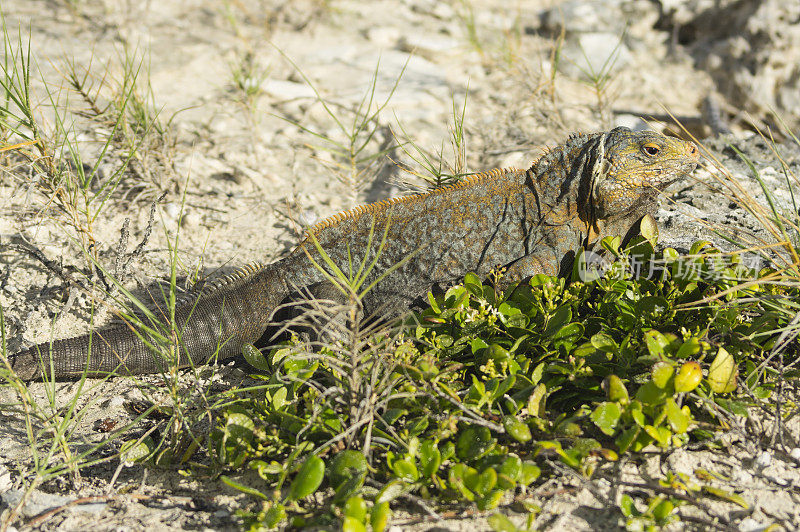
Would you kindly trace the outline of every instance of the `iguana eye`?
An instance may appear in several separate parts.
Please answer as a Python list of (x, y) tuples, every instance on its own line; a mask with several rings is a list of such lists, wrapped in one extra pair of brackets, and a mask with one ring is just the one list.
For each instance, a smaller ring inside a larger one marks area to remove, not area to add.
[(656, 144), (652, 143), (648, 143), (643, 146), (642, 149), (647, 155), (651, 156), (655, 156), (659, 153), (660, 149)]

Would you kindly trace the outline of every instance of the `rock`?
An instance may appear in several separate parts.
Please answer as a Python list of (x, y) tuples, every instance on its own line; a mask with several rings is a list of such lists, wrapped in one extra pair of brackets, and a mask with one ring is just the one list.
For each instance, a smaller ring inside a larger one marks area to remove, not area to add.
[(712, 75), (719, 91), (734, 106), (758, 115), (771, 114), (773, 110), (793, 128), (800, 124), (800, 23), (800, 2), (779, 0), (672, 0), (668, 2), (662, 0), (665, 16), (662, 25), (675, 33), (680, 43), (685, 45), (698, 67), (705, 69)]
[(758, 469), (763, 469), (769, 467), (772, 463), (772, 457), (771, 453), (764, 451), (759, 454), (754, 462), (754, 466)]
[(8, 490), (12, 487), (13, 483), (11, 478), (11, 474), (7, 467), (1, 464), (0, 465), (0, 494)]
[[(722, 172), (715, 171), (713, 177), (706, 169), (697, 169), (694, 180), (675, 184), (667, 191), (657, 218), (662, 228), (659, 241), (661, 245), (687, 250), (695, 240), (707, 240), (723, 251), (735, 249), (734, 245), (718, 235), (722, 234), (745, 247), (754, 246), (774, 241), (774, 235), (780, 231), (769, 223), (768, 217), (758, 218), (752, 214), (752, 209), (770, 212), (769, 203), (760, 185), (747, 166), (730, 146), (734, 146), (751, 160), (779, 209), (792, 208), (785, 177), (777, 168), (771, 146), (759, 136), (753, 134), (746, 138), (727, 136), (707, 140), (704, 145), (726, 170)], [(791, 141), (775, 146), (787, 163), (789, 173), (795, 175), (800, 171), (800, 148)], [(767, 265), (764, 257), (754, 254), (744, 254), (743, 261), (749, 267), (757, 269)], [(747, 192), (736, 201), (726, 187)], [(753, 205), (747, 208), (740, 205), (743, 201)], [(799, 192), (793, 184), (795, 198)], [(776, 258), (778, 251), (774, 249), (772, 257)]]
[(749, 517), (744, 519), (739, 523), (738, 528), (741, 532), (762, 532), (771, 528), (772, 522), (768, 520), (762, 522)]
[[(70, 497), (59, 495), (45, 493), (35, 489), (21, 510), (21, 514), (25, 517), (30, 518), (45, 512), (65, 505), (77, 499), (77, 497)], [(16, 506), (20, 501), (24, 494), (24, 490), (18, 489), (10, 489), (0, 495), (3, 503), (10, 507)], [(72, 507), (73, 510), (95, 514), (102, 512), (106, 508), (106, 503), (102, 502), (81, 504)]]
[(387, 49), (394, 48), (401, 38), (400, 30), (395, 27), (389, 26), (381, 26), (377, 27), (370, 27), (366, 32), (366, 36), (369, 41), (378, 46)]
[(164, 207), (164, 211), (165, 215), (168, 219), (172, 221), (176, 221), (181, 214), (181, 206), (176, 203), (167, 203)]
[(405, 35), (400, 39), (400, 49), (407, 52), (418, 54), (430, 59), (435, 59), (444, 54), (452, 52), (459, 49), (462, 44), (457, 40), (443, 35), (416, 33), (415, 34)]
[(104, 401), (103, 401), (102, 405), (104, 409), (108, 409), (119, 408), (128, 400), (124, 397), (119, 395), (114, 395), (114, 396)]
[(624, 28), (624, 21), (617, 15), (621, 4), (620, 0), (604, 1), (583, 1), (575, 0), (562, 3), (542, 12), (539, 17), (540, 29), (555, 33), (560, 32), (562, 28), (569, 33), (605, 31), (614, 31), (620, 33)]
[(614, 122), (614, 127), (627, 127), (634, 131), (644, 131), (652, 128), (641, 118), (637, 116), (629, 114), (620, 114), (615, 117)]
[(572, 0), (557, 5), (540, 13), (538, 21), (534, 21), (532, 29), (542, 32), (558, 35), (563, 29), (568, 34), (606, 32), (614, 34), (619, 38), (625, 34), (636, 39), (647, 38), (659, 18), (659, 10), (655, 4), (647, 0)]
[(291, 100), (301, 98), (316, 98), (316, 94), (312, 88), (306, 84), (289, 81), (272, 79), (267, 79), (262, 86), (262, 91), (266, 94), (274, 98), (281, 100)]
[(575, 79), (588, 79), (612, 72), (629, 63), (631, 58), (631, 53), (627, 46), (621, 41), (620, 36), (613, 33), (585, 33), (568, 40), (564, 47), (561, 60), (557, 68), (564, 74)]

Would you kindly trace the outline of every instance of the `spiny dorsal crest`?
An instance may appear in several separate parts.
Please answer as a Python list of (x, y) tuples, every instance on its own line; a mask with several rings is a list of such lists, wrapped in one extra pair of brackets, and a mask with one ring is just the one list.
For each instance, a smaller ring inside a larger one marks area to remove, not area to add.
[(523, 172), (524, 170), (513, 168), (506, 168), (502, 169), (495, 169), (470, 175), (465, 177), (455, 184), (441, 186), (425, 192), (383, 200), (374, 203), (361, 205), (334, 215), (323, 220), (308, 228), (306, 232), (306, 239), (311, 234), (316, 234), (325, 229), (336, 225), (346, 220), (357, 218), (367, 213), (375, 213), (399, 204), (412, 204), (432, 195), (444, 194), (456, 190), (480, 184), (484, 180), (495, 179), (503, 175), (511, 173)]

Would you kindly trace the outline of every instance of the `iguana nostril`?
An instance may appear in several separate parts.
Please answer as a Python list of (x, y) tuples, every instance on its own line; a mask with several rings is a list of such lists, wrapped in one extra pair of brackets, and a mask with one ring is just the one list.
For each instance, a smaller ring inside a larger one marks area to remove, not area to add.
[(699, 152), (697, 146), (692, 142), (687, 142), (687, 150), (690, 156), (697, 158), (699, 157)]

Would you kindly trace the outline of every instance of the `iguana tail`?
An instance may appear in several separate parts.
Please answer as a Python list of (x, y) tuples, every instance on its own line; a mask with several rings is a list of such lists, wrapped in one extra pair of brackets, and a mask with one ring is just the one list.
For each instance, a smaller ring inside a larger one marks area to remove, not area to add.
[[(22, 380), (44, 378), (76, 378), (87, 372), (89, 376), (103, 376), (111, 373), (126, 374), (159, 373), (177, 362), (177, 366), (201, 365), (215, 357), (222, 359), (240, 354), (243, 344), (256, 342), (266, 329), (273, 311), (288, 294), (288, 286), (284, 279), (292, 274), (290, 265), (285, 260), (266, 266), (249, 266), (180, 302), (175, 309), (174, 327), (170, 326), (171, 320), (158, 310), (159, 319), (146, 325), (159, 333), (160, 341), (155, 335), (145, 333), (130, 323), (120, 323), (95, 330), (85, 335), (43, 343), (9, 356), (12, 368)], [(171, 362), (163, 353), (176, 353)]]

